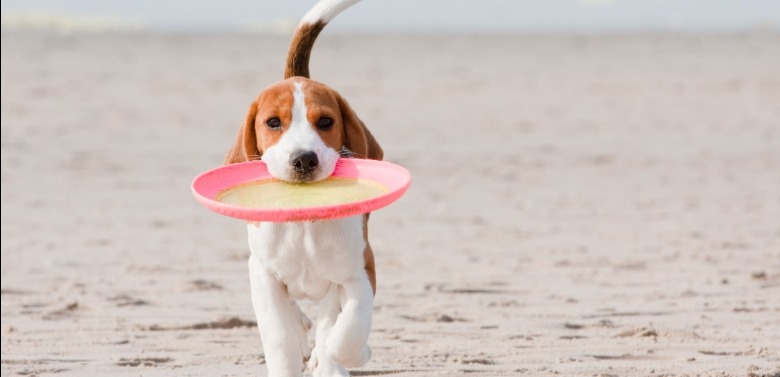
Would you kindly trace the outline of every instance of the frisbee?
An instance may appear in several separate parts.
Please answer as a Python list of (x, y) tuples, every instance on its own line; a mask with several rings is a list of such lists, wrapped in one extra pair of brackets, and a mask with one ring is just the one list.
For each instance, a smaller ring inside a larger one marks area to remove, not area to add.
[[(308, 189), (307, 185), (317, 186), (321, 183), (305, 183), (296, 184), (282, 183), (271, 175), (264, 161), (253, 161), (222, 166), (205, 172), (197, 176), (192, 183), (192, 191), (196, 199), (209, 210), (225, 216), (256, 222), (289, 222), (334, 219), (367, 213), (383, 208), (400, 198), (408, 189), (411, 179), (409, 172), (403, 167), (388, 162), (372, 160), (341, 158), (337, 163), (334, 171), (328, 179), (322, 183), (337, 182), (320, 195), (342, 196), (341, 203), (321, 205), (309, 205), (305, 203), (291, 206), (280, 205), (274, 206), (269, 205), (226, 202), (225, 197), (230, 192), (239, 188), (253, 185), (278, 184), (275, 193), (281, 203), (296, 202), (296, 189), (300, 191)], [(358, 182), (372, 187), (372, 191), (367, 194), (353, 195), (339, 188), (340, 183), (343, 187), (356, 186)]]

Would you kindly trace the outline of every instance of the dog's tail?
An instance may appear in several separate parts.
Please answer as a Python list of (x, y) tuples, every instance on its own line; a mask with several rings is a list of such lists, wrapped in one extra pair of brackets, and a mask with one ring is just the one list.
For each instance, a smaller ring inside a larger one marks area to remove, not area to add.
[(303, 18), (295, 32), (290, 46), (288, 52), (284, 76), (285, 79), (295, 76), (300, 76), (309, 78), (309, 60), (311, 51), (315, 41), (321, 31), (325, 26), (329, 22), (345, 9), (360, 1), (361, 0), (320, 0)]

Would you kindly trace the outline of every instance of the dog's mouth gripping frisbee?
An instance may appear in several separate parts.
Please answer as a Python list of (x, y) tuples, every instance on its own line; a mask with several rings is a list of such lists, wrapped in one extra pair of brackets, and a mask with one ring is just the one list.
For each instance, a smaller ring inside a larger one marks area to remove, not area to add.
[(410, 183), (410, 174), (405, 168), (385, 161), (341, 158), (330, 178), (316, 183), (288, 183), (272, 178), (264, 161), (254, 161), (227, 165), (204, 172), (192, 181), (192, 191), (196, 199), (207, 208), (219, 214), (249, 221), (287, 222), (335, 219), (372, 212), (393, 203), (407, 191)]

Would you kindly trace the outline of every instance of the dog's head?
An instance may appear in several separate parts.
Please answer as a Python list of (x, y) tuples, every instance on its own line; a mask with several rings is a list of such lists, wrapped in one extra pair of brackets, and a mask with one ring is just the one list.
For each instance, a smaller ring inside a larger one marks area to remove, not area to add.
[(333, 173), (338, 159), (341, 155), (380, 160), (383, 156), (382, 149), (363, 123), (340, 94), (321, 83), (302, 77), (292, 77), (266, 88), (250, 106), (245, 122), (238, 134), (237, 140), (226, 157), (226, 164), (262, 159), (267, 164), (270, 174), (280, 180), (291, 182), (313, 182), (325, 179)]

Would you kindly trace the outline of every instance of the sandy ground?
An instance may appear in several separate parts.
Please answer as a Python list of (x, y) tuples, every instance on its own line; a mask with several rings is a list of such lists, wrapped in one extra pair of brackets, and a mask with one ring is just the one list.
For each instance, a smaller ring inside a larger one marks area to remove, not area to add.
[[(342, 92), (382, 143), (388, 160), (407, 166), (414, 178), (408, 195), (372, 216), (371, 240), (376, 254), (379, 279), (369, 364), (352, 372), (356, 376), (498, 376), (521, 375), (609, 376), (780, 376), (780, 35), (471, 36), (343, 36), (325, 33), (313, 51), (312, 75)], [(2, 376), (266, 376), (261, 342), (254, 325), (246, 267), (247, 251), (244, 223), (210, 213), (189, 194), (191, 178), (220, 164), (253, 97), (280, 77), (289, 37), (161, 35), (70, 36), (5, 34), (2, 38)]]

